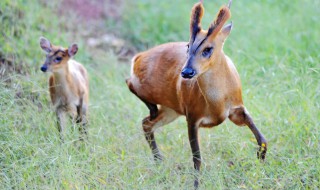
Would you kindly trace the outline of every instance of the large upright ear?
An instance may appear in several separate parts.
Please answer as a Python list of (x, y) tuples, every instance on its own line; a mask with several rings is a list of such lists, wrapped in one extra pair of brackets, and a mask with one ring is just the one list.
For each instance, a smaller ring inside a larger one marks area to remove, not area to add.
[(224, 26), (221, 30), (221, 34), (219, 35), (223, 35), (222, 36), (223, 41), (228, 37), (232, 29), (233, 25), (232, 21), (231, 23)]
[(76, 44), (71, 44), (73, 45), (69, 46), (68, 51), (69, 56), (71, 57), (75, 55), (77, 53), (78, 49), (78, 45)]
[(49, 40), (43, 37), (40, 37), (40, 47), (45, 51), (48, 53), (50, 53), (52, 50), (51, 44)]
[(196, 36), (201, 29), (201, 20), (204, 13), (204, 9), (201, 0), (200, 2), (195, 4), (192, 9), (191, 13), (190, 24), (190, 43), (191, 45), (194, 41)]
[[(231, 13), (229, 7), (229, 5), (228, 6), (224, 6), (221, 8), (220, 9), (218, 14), (217, 15), (216, 19), (211, 24), (208, 30), (208, 32), (207, 36), (209, 41), (213, 41), (214, 39), (220, 31), (227, 20), (231, 17)], [(231, 4), (229, 2), (230, 6)]]

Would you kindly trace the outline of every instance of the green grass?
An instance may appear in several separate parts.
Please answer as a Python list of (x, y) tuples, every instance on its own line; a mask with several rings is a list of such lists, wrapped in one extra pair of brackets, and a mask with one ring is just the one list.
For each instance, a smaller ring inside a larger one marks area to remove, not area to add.
[[(27, 74), (22, 76), (13, 72), (0, 79), (0, 189), (192, 189), (193, 175), (191, 152), (188, 141), (186, 123), (183, 117), (156, 132), (157, 142), (166, 159), (162, 164), (158, 165), (153, 162), (152, 156), (141, 129), (141, 119), (148, 114), (147, 108), (135, 97), (130, 93), (125, 84), (124, 79), (129, 76), (130, 64), (119, 62), (114, 54), (103, 50), (89, 50), (81, 36), (68, 27), (65, 18), (55, 16), (57, 3), (46, 4), (41, 1), (28, 2), (23, 0), (9, 1), (5, 0), (0, 2), (1, 14), (0, 54), (2, 58), (12, 59), (15, 67), (23, 65)], [(255, 1), (234, 1), (232, 9), (234, 28), (225, 45), (225, 52), (233, 59), (242, 79), (244, 100), (257, 125), (269, 142), (269, 150), (265, 163), (260, 163), (256, 158), (256, 143), (254, 137), (247, 127), (240, 128), (228, 121), (216, 128), (200, 130), (203, 164), (201, 170), (201, 189), (320, 189), (320, 123), (320, 58), (319, 1), (313, 0), (280, 2), (275, 0)], [(68, 128), (65, 144), (61, 144), (56, 126), (56, 119), (51, 106), (47, 89), (48, 75), (41, 73), (39, 68), (45, 57), (38, 44), (42, 34), (56, 44), (67, 45), (75, 40), (81, 46), (75, 59), (83, 63), (89, 71), (90, 79), (89, 136), (90, 142), (83, 144), (79, 143), (77, 129)], [(140, 50), (169, 41), (187, 41), (189, 36), (188, 31), (189, 13), (194, 1), (167, 1), (130, 1), (125, 5), (119, 35), (128, 40)], [(206, 10), (203, 26), (209, 25), (223, 1), (204, 1)], [(5, 83), (9, 77), (12, 83)], [(106, 24), (106, 28), (114, 28)], [(228, 166), (231, 161), (234, 165)]]

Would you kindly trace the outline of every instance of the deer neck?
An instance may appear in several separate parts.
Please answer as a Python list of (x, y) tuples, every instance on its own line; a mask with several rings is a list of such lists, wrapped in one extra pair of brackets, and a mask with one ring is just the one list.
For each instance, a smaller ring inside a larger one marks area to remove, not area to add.
[(67, 92), (72, 88), (68, 87), (72, 84), (71, 78), (72, 79), (71, 75), (69, 71), (69, 67), (68, 62), (65, 67), (61, 68), (58, 70), (53, 72), (53, 75), (55, 79), (55, 84), (58, 89), (63, 92)]
[(225, 74), (228, 72), (228, 68), (226, 64), (226, 58), (223, 56), (217, 56), (212, 62), (210, 67), (207, 71), (203, 73), (197, 78), (197, 82), (201, 91), (202, 94), (208, 103), (210, 103), (210, 102), (214, 104), (223, 97), (223, 89), (225, 88), (226, 84), (226, 78)]

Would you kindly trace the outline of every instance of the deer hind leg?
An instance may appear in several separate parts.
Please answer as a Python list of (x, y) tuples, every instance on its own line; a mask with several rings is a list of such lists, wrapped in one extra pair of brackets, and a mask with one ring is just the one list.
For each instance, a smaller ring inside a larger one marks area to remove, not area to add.
[(142, 120), (142, 124), (144, 132), (145, 137), (152, 151), (155, 160), (162, 160), (162, 157), (158, 149), (155, 139), (154, 135), (154, 131), (144, 127), (146, 122), (154, 120), (158, 115), (158, 108), (156, 104), (153, 104), (146, 101), (139, 96), (134, 89), (134, 87), (131, 81), (131, 78), (127, 79), (126, 78), (126, 82), (130, 91), (138, 97), (141, 101), (145, 103), (145, 104), (148, 108), (151, 114)]
[(242, 107), (233, 108), (230, 112), (229, 119), (237, 125), (241, 126), (246, 125), (248, 126), (254, 135), (256, 139), (259, 146), (259, 151), (258, 149), (257, 155), (258, 159), (260, 159), (264, 160), (266, 155), (267, 149), (267, 142), (263, 135), (254, 124), (253, 120), (245, 108), (246, 107), (240, 106)]
[(154, 130), (171, 122), (176, 119), (179, 115), (173, 110), (169, 108), (163, 106), (158, 110), (156, 105), (154, 104), (146, 103), (146, 104), (150, 111), (150, 116), (145, 117), (142, 122), (143, 129), (144, 131), (145, 137), (152, 151), (155, 160), (162, 160), (163, 157), (158, 149), (154, 135)]
[(141, 101), (145, 103), (148, 108), (150, 112), (150, 115), (146, 117), (142, 120), (142, 125), (144, 132), (145, 137), (152, 151), (154, 158), (156, 161), (161, 160), (163, 158), (157, 146), (156, 141), (154, 135), (154, 131), (155, 129), (164, 125), (171, 122), (179, 116), (175, 111), (169, 108), (164, 107), (160, 107), (159, 111), (158, 108), (156, 104), (154, 104), (150, 103), (139, 96), (136, 92), (132, 83), (131, 79), (130, 78), (126, 80), (126, 82), (130, 91), (138, 97)]

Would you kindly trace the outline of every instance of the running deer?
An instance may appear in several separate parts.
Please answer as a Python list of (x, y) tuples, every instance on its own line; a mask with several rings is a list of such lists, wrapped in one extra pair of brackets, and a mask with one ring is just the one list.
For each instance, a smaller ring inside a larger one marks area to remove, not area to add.
[(87, 119), (86, 117), (88, 108), (89, 94), (89, 86), (87, 72), (85, 67), (71, 58), (77, 53), (78, 49), (77, 44), (73, 44), (68, 48), (52, 45), (48, 39), (41, 37), (40, 40), (40, 46), (46, 53), (46, 58), (45, 63), (41, 66), (41, 71), (45, 72), (50, 71), (52, 73), (49, 79), (49, 89), (51, 100), (56, 112), (58, 128), (61, 140), (63, 140), (63, 133), (66, 122), (66, 116), (70, 115), (73, 123), (75, 122), (79, 124), (80, 140), (87, 138)]
[[(237, 125), (241, 126), (245, 125), (249, 127), (253, 133), (259, 146), (257, 154), (258, 158), (264, 160), (267, 150), (267, 141), (256, 127), (251, 116), (243, 105), (242, 96), (241, 83), (238, 72), (230, 58), (224, 54), (223, 49), (224, 42), (230, 33), (232, 28), (232, 23), (223, 26), (231, 16), (230, 10), (231, 0), (228, 5), (220, 8), (216, 18), (206, 31), (201, 28), (201, 19), (204, 13), (202, 2), (196, 3), (192, 9), (191, 13), (190, 32), (190, 38), (189, 42), (180, 42), (163, 44), (138, 54), (132, 59), (131, 76), (126, 82), (131, 92), (144, 102), (150, 111), (150, 115), (143, 119), (142, 124), (145, 137), (152, 151), (155, 160), (161, 160), (162, 156), (159, 151), (155, 140), (154, 133), (155, 129), (171, 122), (181, 115), (186, 116), (189, 140), (193, 156), (194, 168), (198, 171), (200, 170), (201, 160), (198, 136), (198, 129), (201, 127), (211, 128), (220, 124), (227, 118)], [(198, 179), (196, 178), (194, 184), (198, 188)]]

